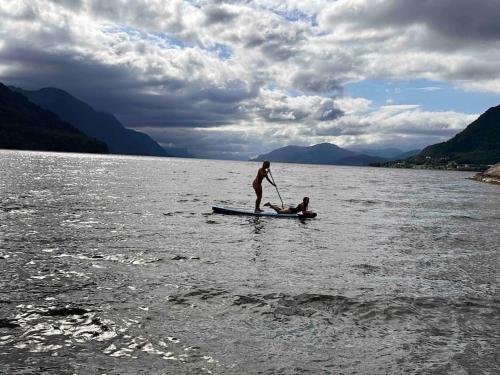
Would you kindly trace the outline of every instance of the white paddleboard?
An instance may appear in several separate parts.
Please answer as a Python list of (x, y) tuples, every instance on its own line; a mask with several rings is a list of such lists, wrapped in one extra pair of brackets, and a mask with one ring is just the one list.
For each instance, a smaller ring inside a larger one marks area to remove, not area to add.
[(288, 218), (304, 218), (303, 214), (282, 214), (275, 212), (266, 211), (260, 212), (256, 212), (252, 210), (240, 208), (234, 208), (218, 206), (213, 206), (212, 208), (215, 213), (218, 213), (232, 215), (243, 215), (254, 216), (265, 217)]

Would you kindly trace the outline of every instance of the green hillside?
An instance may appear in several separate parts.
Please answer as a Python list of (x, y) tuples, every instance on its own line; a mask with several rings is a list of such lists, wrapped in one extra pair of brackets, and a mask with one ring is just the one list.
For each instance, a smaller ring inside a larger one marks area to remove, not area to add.
[(493, 164), (500, 161), (500, 105), (489, 109), (476, 120), (469, 125), (466, 129), (456, 135), (451, 139), (445, 142), (433, 145), (426, 148), (418, 155), (421, 157), (442, 158), (453, 161), (459, 164)]
[(489, 165), (495, 164), (500, 161), (500, 105), (489, 109), (462, 131), (448, 141), (432, 145), (427, 147), (418, 155), (402, 160), (377, 164), (376, 166), (414, 168), (462, 169), (479, 170), (483, 170)]

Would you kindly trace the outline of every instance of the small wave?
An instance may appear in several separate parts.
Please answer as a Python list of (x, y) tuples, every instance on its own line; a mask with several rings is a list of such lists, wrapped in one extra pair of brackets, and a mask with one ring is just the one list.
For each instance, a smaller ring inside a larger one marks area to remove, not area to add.
[(171, 260), (200, 260), (200, 257), (196, 256), (191, 256), (189, 257), (181, 255), (177, 255), (173, 257), (172, 256)]
[(109, 319), (103, 319), (98, 312), (74, 305), (56, 306), (36, 306), (23, 304), (17, 306), (19, 311), (13, 319), (0, 319), (0, 328), (16, 330), (18, 334), (8, 334), (0, 337), (0, 346), (9, 346), (18, 350), (34, 353), (49, 353), (53, 356), (59, 355), (59, 350), (92, 341), (108, 343), (101, 352), (111, 357), (124, 358), (136, 358), (141, 355), (153, 355), (158, 356), (165, 360), (195, 363), (202, 363), (212, 366), (217, 365), (218, 361), (213, 357), (202, 352), (200, 347), (195, 346), (183, 345), (179, 339), (173, 336), (167, 336), (158, 340), (153, 340), (140, 336), (135, 337), (125, 333), (131, 325), (137, 325), (140, 321), (124, 320), (122, 328)]
[(458, 219), (469, 220), (481, 220), (481, 218), (467, 215), (450, 215), (450, 218)]
[(17, 321), (10, 319), (0, 319), (0, 328), (6, 328), (11, 329), (16, 328), (21, 326), (15, 322)]
[(17, 330), (21, 333), (3, 341), (2, 345), (11, 345), (18, 349), (25, 349), (32, 353), (43, 352), (54, 352), (65, 346), (70, 346), (74, 343), (83, 343), (90, 340), (101, 341), (109, 340), (117, 335), (116, 327), (113, 322), (100, 318), (97, 313), (78, 306), (67, 305), (63, 306), (37, 306), (20, 304), (16, 307), (19, 311), (14, 318), (8, 320), (9, 327)]
[(383, 202), (373, 200), (355, 199), (348, 199), (343, 201), (352, 204), (373, 205), (374, 205), (382, 203)]
[(142, 257), (129, 256), (124, 254), (114, 254), (110, 255), (96, 254), (70, 254), (64, 253), (53, 257), (58, 258), (64, 258), (66, 257), (83, 260), (98, 261), (112, 261), (121, 263), (125, 264), (142, 265), (158, 262), (164, 259), (160, 257), (152, 257), (148, 256)]
[[(264, 314), (272, 314), (277, 321), (287, 317), (296, 316), (309, 317), (320, 316), (328, 320), (336, 316), (349, 316), (353, 319), (365, 321), (367, 325), (371, 320), (416, 319), (421, 319), (423, 315), (431, 317), (446, 313), (452, 305), (458, 315), (468, 314), (475, 318), (480, 314), (485, 318), (492, 318), (500, 313), (500, 301), (494, 301), (481, 299), (461, 298), (456, 299), (439, 297), (397, 297), (386, 299), (362, 300), (339, 295), (309, 294), (290, 295), (272, 294), (265, 295), (253, 294), (234, 296), (233, 305), (245, 308), (259, 309)], [(433, 326), (429, 320), (428, 329), (433, 329)]]
[(367, 264), (357, 264), (352, 267), (359, 270), (364, 274), (371, 274), (380, 271), (380, 267), (378, 266)]
[(190, 307), (196, 306), (192, 300), (193, 299), (206, 300), (221, 296), (225, 296), (229, 293), (225, 290), (213, 288), (215, 289), (197, 289), (177, 295), (172, 295), (167, 297), (167, 301), (174, 304), (179, 305), (192, 306)]
[(142, 336), (133, 337), (128, 340), (116, 341), (112, 343), (102, 351), (103, 353), (115, 358), (136, 358), (143, 353), (160, 357), (165, 360), (171, 361), (190, 362), (204, 362), (208, 364), (216, 364), (218, 361), (211, 356), (200, 353), (200, 348), (195, 346), (183, 346), (178, 338), (170, 337), (153, 342)]

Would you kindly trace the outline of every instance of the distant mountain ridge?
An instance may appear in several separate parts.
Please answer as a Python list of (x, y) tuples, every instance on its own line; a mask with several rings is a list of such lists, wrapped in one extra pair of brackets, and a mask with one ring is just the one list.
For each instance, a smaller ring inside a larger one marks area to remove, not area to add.
[[(44, 88), (32, 91), (18, 88), (12, 88), (26, 97), (31, 101), (36, 104), (55, 113), (60, 117), (74, 126), (87, 135), (99, 139), (107, 144), (110, 152), (116, 154), (156, 156), (177, 156), (168, 152), (150, 137), (146, 134), (126, 128), (118, 121), (114, 115), (104, 112), (97, 111), (88, 104), (80, 100), (63, 90), (55, 88)], [(185, 151), (183, 156), (190, 156)]]
[(391, 167), (418, 168), (461, 169), (484, 170), (486, 166), (494, 164), (500, 161), (500, 105), (489, 109), (478, 118), (470, 124), (463, 130), (447, 141), (432, 145), (427, 147), (419, 154), (405, 159), (391, 162), (381, 163), (377, 166)]
[(272, 151), (266, 154), (260, 155), (252, 161), (262, 161), (267, 160), (277, 162), (313, 164), (347, 165), (358, 166), (362, 166), (387, 160), (383, 158), (357, 153), (337, 146), (330, 143), (323, 143), (310, 146), (287, 146)]
[(11, 90), (6, 86), (0, 83), (0, 148), (24, 150), (52, 151), (69, 152), (100, 153), (107, 153), (108, 149), (105, 143), (89, 137), (84, 134), (70, 124), (62, 120), (55, 114), (36, 105), (22, 95)]
[(396, 148), (378, 148), (366, 147), (358, 146), (360, 147), (351, 148), (350, 146), (349, 150), (359, 153), (371, 156), (375, 156), (387, 159), (388, 160), (394, 160), (406, 158), (412, 156), (419, 154), (422, 150), (418, 149), (406, 151)]

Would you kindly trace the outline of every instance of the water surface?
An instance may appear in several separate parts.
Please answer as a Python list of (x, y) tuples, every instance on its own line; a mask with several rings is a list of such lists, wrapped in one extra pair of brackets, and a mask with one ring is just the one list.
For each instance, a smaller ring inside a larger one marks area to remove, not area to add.
[[(36, 374), (205, 374), (286, 374), (305, 373), (360, 374), (414, 373), (437, 374), (495, 374), (500, 372), (500, 306), (499, 285), (500, 191), (498, 187), (467, 180), (468, 173), (282, 164), (273, 164), (271, 169), (286, 203), (296, 204), (307, 194), (319, 218), (303, 222), (297, 220), (225, 216), (210, 213), (213, 204), (251, 208), (254, 198), (251, 183), (258, 167), (257, 163), (180, 159), (0, 151), (0, 362), (3, 373)], [(264, 185), (264, 201), (280, 202), (272, 186)]]

